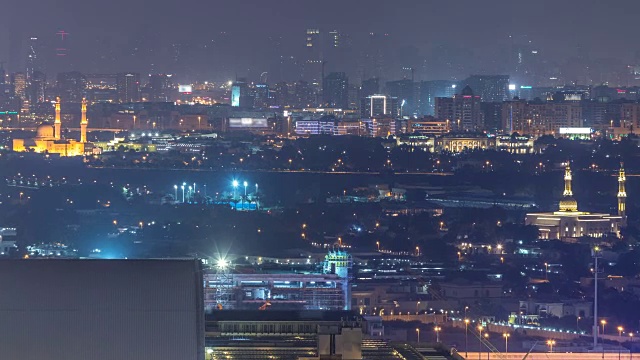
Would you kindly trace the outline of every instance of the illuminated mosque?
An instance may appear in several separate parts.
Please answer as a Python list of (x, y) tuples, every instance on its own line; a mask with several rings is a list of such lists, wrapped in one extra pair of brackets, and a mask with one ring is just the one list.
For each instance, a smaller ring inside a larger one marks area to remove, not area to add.
[(73, 139), (66, 139), (62, 137), (61, 130), (61, 122), (60, 99), (58, 96), (55, 105), (55, 120), (53, 126), (49, 123), (45, 122), (39, 125), (36, 130), (36, 134), (35, 138), (27, 139), (13, 139), (13, 151), (20, 152), (29, 152), (53, 154), (57, 154), (61, 156), (84, 156), (86, 152), (91, 150), (93, 144), (87, 143), (87, 130), (88, 122), (86, 113), (87, 107), (86, 99), (83, 99), (82, 104), (80, 128), (80, 141)]
[(610, 233), (612, 233), (619, 237), (620, 227), (626, 225), (626, 194), (625, 185), (626, 179), (624, 169), (622, 165), (619, 171), (618, 182), (619, 185), (617, 197), (618, 201), (618, 215), (613, 215), (601, 213), (594, 213), (579, 211), (577, 201), (573, 198), (572, 185), (572, 174), (569, 164), (566, 165), (564, 178), (565, 186), (562, 199), (559, 204), (559, 210), (554, 212), (542, 213), (532, 213), (526, 214), (525, 221), (525, 225), (533, 225), (539, 228), (541, 239), (557, 239), (566, 240), (575, 239), (584, 236), (600, 238)]

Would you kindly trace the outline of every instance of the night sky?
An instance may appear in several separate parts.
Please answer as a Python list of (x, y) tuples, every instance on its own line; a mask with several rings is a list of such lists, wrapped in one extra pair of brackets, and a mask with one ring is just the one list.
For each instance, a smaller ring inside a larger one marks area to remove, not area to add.
[[(86, 72), (104, 72), (129, 70), (148, 71), (150, 61), (156, 62), (154, 71), (171, 71), (172, 44), (180, 43), (188, 49), (212, 42), (218, 44), (212, 55), (196, 51), (182, 52), (198, 58), (190, 63), (194, 68), (205, 69), (201, 75), (213, 78), (229, 76), (233, 73), (244, 76), (269, 70), (269, 63), (279, 55), (300, 57), (304, 50), (304, 30), (309, 27), (316, 27), (327, 31), (335, 29), (348, 34), (356, 51), (360, 51), (369, 32), (388, 33), (394, 51), (398, 51), (400, 61), (418, 67), (443, 46), (465, 66), (446, 72), (437, 62), (447, 61), (437, 57), (418, 76), (422, 78), (440, 78), (465, 76), (472, 72), (501, 72), (506, 54), (514, 44), (530, 43), (551, 64), (565, 64), (575, 56), (627, 64), (636, 61), (640, 54), (637, 38), (637, 16), (640, 12), (640, 0), (607, 1), (569, 0), (505, 1), (501, 0), (481, 1), (466, 0), (452, 1), (327, 0), (321, 1), (279, 0), (275, 1), (255, 0), (224, 1), (214, 0), (157, 0), (153, 1), (131, 0), (60, 0), (52, 1), (30, 0), (2, 0), (4, 21), (0, 23), (0, 59), (8, 62), (9, 71), (19, 71), (23, 65), (29, 36), (39, 36), (47, 46), (56, 39), (54, 34), (62, 29), (70, 34), (68, 40), (71, 67)], [(132, 58), (133, 49), (146, 47), (154, 51), (154, 55), (141, 60)], [(221, 56), (217, 63), (209, 61), (212, 56)], [(271, 44), (281, 43), (279, 50)], [(223, 42), (220, 38), (222, 32), (226, 33)], [(54, 65), (47, 71), (57, 71)]]

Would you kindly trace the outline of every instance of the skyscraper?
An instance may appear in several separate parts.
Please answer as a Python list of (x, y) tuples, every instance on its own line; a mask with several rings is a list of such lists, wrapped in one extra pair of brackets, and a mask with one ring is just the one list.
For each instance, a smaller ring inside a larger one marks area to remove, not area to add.
[(17, 72), (12, 75), (12, 84), (14, 95), (23, 100), (26, 99), (27, 78), (25, 73), (21, 72)]
[(441, 120), (444, 120), (451, 123), (451, 127), (457, 131), (479, 131), (484, 128), (483, 119), (480, 103), (480, 96), (474, 94), (470, 87), (466, 86), (459, 95), (455, 95), (450, 98), (436, 98), (436, 117)]
[(398, 98), (378, 94), (368, 96), (362, 99), (360, 110), (362, 118), (371, 118), (387, 116), (395, 118), (398, 114)]
[(154, 74), (149, 77), (148, 91), (149, 93), (149, 100), (153, 102), (167, 102), (169, 99), (169, 93), (171, 85), (170, 75), (162, 74)]
[(66, 103), (71, 102), (80, 103), (85, 94), (87, 86), (87, 81), (85, 76), (79, 72), (76, 71), (72, 72), (66, 72), (58, 73), (57, 78), (57, 92), (61, 99)]
[(332, 72), (324, 78), (323, 85), (323, 105), (336, 108), (347, 109), (349, 104), (348, 91), (349, 85), (348, 78), (344, 72)]
[(369, 78), (371, 79), (364, 80), (362, 81), (361, 92), (361, 97), (365, 97), (377, 94), (381, 93), (380, 92), (380, 83), (378, 78)]
[(416, 87), (414, 82), (410, 79), (405, 79), (401, 80), (386, 82), (386, 91), (387, 95), (398, 98), (401, 116), (410, 116), (416, 113), (417, 108), (416, 105)]
[(418, 97), (418, 113), (422, 115), (429, 115), (433, 116), (435, 113), (435, 97), (452, 97), (456, 92), (457, 86), (456, 82), (448, 80), (434, 80), (432, 81), (422, 81), (419, 86)]
[(122, 103), (131, 102), (136, 102), (140, 101), (140, 77), (139, 73), (119, 73), (117, 76), (117, 85), (118, 101)]
[(26, 62), (26, 72), (27, 80), (30, 81), (35, 71), (39, 71), (44, 72), (44, 65), (42, 49), (41, 42), (38, 37), (31, 37), (29, 41), (27, 57)]
[(28, 87), (28, 99), (31, 104), (41, 103), (45, 101), (46, 75), (42, 72), (37, 70), (32, 73)]
[(475, 94), (480, 96), (482, 102), (501, 102), (509, 99), (509, 75), (473, 75), (462, 82), (462, 86), (469, 86)]

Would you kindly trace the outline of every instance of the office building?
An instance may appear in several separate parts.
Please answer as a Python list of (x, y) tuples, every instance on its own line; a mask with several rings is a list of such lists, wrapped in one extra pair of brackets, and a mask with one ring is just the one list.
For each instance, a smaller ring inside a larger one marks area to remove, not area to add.
[(459, 95), (455, 95), (450, 98), (436, 98), (436, 118), (451, 123), (451, 127), (456, 131), (479, 131), (484, 129), (483, 116), (480, 105), (481, 101), (480, 96), (476, 95), (469, 86), (466, 86)]
[(239, 80), (233, 83), (231, 87), (231, 97), (230, 99), (232, 107), (237, 107), (250, 108), (254, 106), (254, 99), (249, 88), (248, 84), (244, 81)]
[(45, 91), (46, 87), (46, 76), (43, 72), (35, 70), (33, 73), (30, 80), (27, 91), (28, 95), (28, 99), (31, 104), (35, 104), (44, 102), (46, 95)]
[(117, 87), (118, 101), (122, 103), (139, 102), (140, 100), (140, 77), (139, 73), (118, 73), (117, 76)]
[(348, 109), (349, 100), (348, 95), (349, 83), (348, 78), (344, 72), (332, 72), (325, 77), (323, 83), (323, 105), (329, 107), (333, 108)]
[(172, 86), (171, 75), (163, 74), (152, 74), (149, 78), (149, 82), (147, 88), (149, 96), (149, 101), (156, 102), (166, 102), (170, 100), (170, 94)]
[(22, 100), (27, 99), (26, 95), (27, 85), (27, 77), (25, 73), (19, 72), (13, 74), (11, 79), (13, 90), (14, 95)]
[(48, 358), (72, 360), (104, 360), (117, 358), (123, 360), (151, 359), (164, 360), (187, 359), (204, 359), (204, 315), (202, 303), (202, 280), (200, 260), (65, 260), (49, 259), (45, 260), (4, 260), (0, 262), (0, 287), (6, 296), (0, 296), (0, 311), (3, 315), (0, 324), (0, 342), (3, 358), (30, 360)]
[(265, 109), (269, 107), (271, 103), (270, 102), (270, 92), (268, 84), (260, 83), (255, 85), (253, 89), (254, 99), (254, 106), (257, 108)]
[(87, 79), (82, 73), (75, 71), (73, 72), (66, 72), (58, 73), (56, 86), (58, 95), (63, 102), (80, 103), (86, 94), (87, 84)]
[(447, 80), (435, 80), (431, 81), (424, 81), (420, 82), (418, 99), (419, 105), (418, 113), (421, 115), (435, 116), (435, 98), (440, 97), (445, 97), (449, 98), (456, 94), (457, 85), (456, 82)]
[(401, 117), (414, 115), (417, 109), (416, 102), (416, 87), (414, 82), (408, 78), (403, 80), (393, 81), (386, 83), (386, 94), (392, 97), (396, 97), (398, 99), (399, 107), (399, 112)]
[(509, 75), (473, 75), (463, 81), (462, 82), (462, 86), (468, 86), (473, 90), (476, 95), (480, 96), (481, 101), (486, 102), (501, 102), (509, 99)]
[(388, 116), (394, 118), (398, 116), (398, 99), (394, 97), (377, 94), (373, 94), (362, 99), (360, 109), (361, 116), (364, 118), (371, 118)]
[(369, 78), (371, 79), (363, 80), (362, 83), (360, 91), (360, 95), (363, 97), (366, 97), (380, 93), (380, 82), (378, 78)]
[(557, 134), (561, 128), (578, 128), (583, 126), (582, 105), (578, 102), (557, 102), (553, 101), (545, 102), (528, 102), (524, 100), (514, 99), (503, 103), (502, 108), (502, 128), (510, 134), (516, 132), (520, 134), (532, 134), (537, 136), (547, 134)]

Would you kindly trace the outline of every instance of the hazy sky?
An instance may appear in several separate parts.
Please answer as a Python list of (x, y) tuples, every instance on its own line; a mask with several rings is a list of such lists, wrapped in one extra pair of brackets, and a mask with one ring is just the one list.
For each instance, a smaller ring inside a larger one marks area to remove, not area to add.
[(81, 64), (95, 55), (96, 39), (107, 40), (112, 49), (116, 66), (127, 67), (126, 59), (122, 54), (143, 34), (168, 44), (175, 41), (203, 41), (222, 31), (226, 32), (234, 46), (229, 50), (229, 56), (238, 58), (241, 67), (245, 57), (252, 55), (251, 49), (264, 48), (267, 36), (282, 36), (283, 52), (294, 55), (303, 49), (305, 28), (337, 29), (351, 35), (354, 39), (369, 32), (388, 32), (397, 46), (413, 45), (421, 52), (428, 52), (437, 44), (470, 49), (484, 61), (501, 61), (491, 58), (499, 47), (509, 43), (509, 35), (528, 39), (551, 60), (561, 62), (576, 54), (580, 44), (592, 58), (607, 57), (629, 62), (634, 58), (640, 47), (637, 40), (637, 16), (640, 12), (640, 0), (599, 1), (591, 0), (538, 0), (534, 1), (474, 0), (440, 1), (422, 0), (329, 0), (317, 1), (295, 0), (181, 0), (81, 0), (0, 0), (4, 21), (0, 22), (0, 60), (11, 61), (11, 52), (22, 39), (21, 51), (26, 51), (26, 40), (32, 35), (53, 39), (56, 31), (63, 29), (69, 33), (76, 62)]

